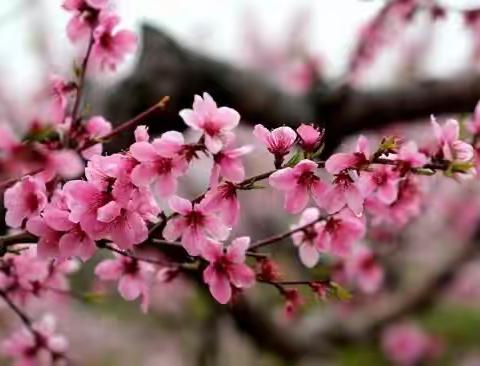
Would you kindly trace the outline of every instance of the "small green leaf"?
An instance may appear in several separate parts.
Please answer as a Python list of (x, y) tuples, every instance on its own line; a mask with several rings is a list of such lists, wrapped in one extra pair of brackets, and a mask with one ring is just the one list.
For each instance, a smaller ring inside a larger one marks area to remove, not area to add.
[(88, 292), (83, 294), (82, 295), (82, 299), (87, 303), (92, 304), (96, 304), (103, 303), (105, 300), (105, 296), (103, 293), (95, 292)]
[(303, 156), (303, 151), (299, 150), (297, 150), (292, 156), (286, 164), (285, 166), (288, 167), (292, 167), (294, 166), (303, 159), (304, 155)]
[(334, 294), (339, 300), (344, 301), (348, 301), (352, 298), (352, 294), (346, 289), (337, 283), (333, 282), (330, 285), (334, 292)]

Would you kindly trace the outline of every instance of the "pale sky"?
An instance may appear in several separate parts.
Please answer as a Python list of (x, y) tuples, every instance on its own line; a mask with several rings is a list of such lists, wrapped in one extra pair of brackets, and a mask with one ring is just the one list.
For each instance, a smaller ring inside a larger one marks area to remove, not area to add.
[[(174, 0), (117, 0), (119, 13), (124, 17), (124, 25), (138, 29), (141, 23), (147, 21), (164, 29), (183, 44), (202, 50), (212, 55), (234, 62), (240, 59), (242, 47), (242, 35), (245, 29), (245, 15), (247, 11), (257, 19), (265, 38), (273, 44), (279, 43), (285, 33), (285, 26), (294, 13), (303, 9), (311, 15), (308, 42), (311, 52), (320, 54), (324, 57), (326, 73), (334, 77), (341, 74), (359, 28), (375, 13), (383, 0)], [(27, 85), (34, 85), (39, 75), (39, 63), (31, 49), (36, 43), (38, 28), (34, 24), (42, 24), (48, 35), (52, 63), (59, 68), (70, 66), (64, 62), (72, 51), (64, 31), (68, 15), (60, 6), (61, 0), (11, 0), (0, 2), (0, 76), (15, 90), (21, 91)], [(466, 36), (460, 19), (453, 18), (434, 29), (434, 34), (428, 45), (432, 51), (428, 55), (428, 71), (432, 76), (461, 71), (470, 48), (470, 39)], [(373, 85), (390, 83), (392, 73), (390, 67), (395, 64), (395, 49), (378, 59), (378, 67), (372, 70), (371, 81)], [(480, 0), (446, 0), (442, 2), (457, 7), (480, 6)], [(410, 30), (412, 34), (421, 33), (422, 28)]]

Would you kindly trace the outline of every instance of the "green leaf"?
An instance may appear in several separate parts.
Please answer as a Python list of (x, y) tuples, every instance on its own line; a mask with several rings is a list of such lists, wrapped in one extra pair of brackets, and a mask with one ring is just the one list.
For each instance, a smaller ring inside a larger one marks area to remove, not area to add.
[(334, 295), (341, 301), (348, 301), (352, 298), (352, 294), (346, 289), (337, 283), (333, 282), (332, 281), (330, 285), (334, 292)]
[(292, 167), (294, 166), (303, 159), (304, 155), (303, 156), (303, 151), (299, 150), (296, 150), (295, 152), (286, 164), (285, 166), (288, 167)]
[(92, 304), (96, 304), (103, 303), (105, 300), (105, 296), (103, 293), (95, 292), (88, 292), (83, 294), (82, 295), (82, 299), (87, 303)]

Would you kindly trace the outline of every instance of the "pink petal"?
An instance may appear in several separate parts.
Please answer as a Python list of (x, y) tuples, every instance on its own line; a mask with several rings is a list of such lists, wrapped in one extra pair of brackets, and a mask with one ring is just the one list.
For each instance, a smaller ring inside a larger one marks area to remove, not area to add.
[(46, 224), (44, 219), (38, 215), (32, 217), (27, 221), (26, 225), (26, 229), (28, 232), (33, 234), (37, 236), (41, 236), (48, 232), (52, 230)]
[(320, 254), (318, 250), (313, 246), (307, 243), (303, 243), (299, 248), (299, 254), (301, 262), (308, 268), (312, 268), (313, 267), (318, 263), (320, 256)]
[(369, 145), (368, 139), (363, 135), (360, 135), (357, 141), (356, 151), (365, 155), (365, 157), (369, 157), (370, 154)]
[(212, 295), (220, 304), (227, 304), (231, 297), (231, 287), (227, 277), (224, 275), (219, 275), (217, 272), (211, 279), (209, 283), (209, 288)]
[(182, 215), (186, 215), (192, 211), (192, 203), (189, 201), (181, 197), (177, 196), (174, 196), (169, 199), (169, 206), (173, 211), (178, 213)]
[(118, 284), (118, 288), (119, 292), (123, 298), (129, 301), (133, 300), (140, 296), (142, 287), (142, 280), (132, 275), (123, 275), (120, 279)]
[(223, 254), (223, 245), (220, 243), (216, 241), (209, 239), (207, 239), (204, 244), (201, 250), (201, 254), (203, 258), (212, 263), (218, 260)]
[(271, 175), (269, 180), (270, 185), (275, 188), (284, 191), (288, 191), (293, 189), (297, 185), (297, 181), (295, 173), (293, 169), (289, 167), (279, 170)]
[(175, 131), (170, 131), (163, 133), (160, 139), (155, 139), (152, 143), (157, 153), (158, 154), (164, 157), (173, 157), (177, 154), (184, 144), (184, 139), (183, 135), (179, 132)]
[(211, 136), (207, 134), (205, 136), (205, 145), (210, 152), (214, 154), (215, 154), (219, 153), (222, 148), (224, 144), (220, 136)]
[(250, 244), (250, 237), (246, 236), (242, 237), (240, 237), (233, 240), (231, 244), (227, 249), (227, 255), (230, 260), (235, 263), (243, 263), (245, 260), (245, 253), (247, 250)]
[(348, 153), (338, 153), (333, 155), (327, 160), (325, 164), (325, 168), (329, 173), (333, 174), (337, 174), (343, 170), (349, 168), (354, 167), (358, 160), (354, 154)]
[(459, 122), (453, 119), (448, 119), (444, 126), (443, 127), (443, 136), (446, 142), (452, 142), (459, 139)]
[(219, 123), (220, 124), (222, 129), (224, 128), (230, 130), (234, 128), (238, 125), (240, 121), (240, 117), (239, 113), (235, 110), (231, 108), (227, 107), (219, 107), (215, 114), (215, 122)]
[(184, 120), (184, 121), (186, 125), (195, 130), (200, 130), (198, 117), (196, 113), (190, 109), (185, 109), (179, 112), (180, 117)]
[(326, 183), (325, 183), (319, 179), (317, 181), (313, 182), (310, 188), (312, 196), (314, 200), (317, 204), (319, 207), (324, 208), (325, 206), (325, 200), (326, 202), (325, 196), (328, 191), (329, 188)]
[(131, 173), (131, 177), (132, 183), (139, 187), (144, 187), (149, 185), (154, 179), (157, 175), (153, 165), (148, 163), (141, 163), (134, 168)]
[(229, 274), (231, 280), (235, 287), (240, 288), (248, 288), (254, 285), (255, 281), (255, 274), (253, 270), (248, 266), (242, 263), (243, 264), (236, 264), (232, 265)]
[(111, 201), (105, 205), (101, 207), (97, 210), (97, 219), (102, 222), (107, 223), (111, 222), (120, 215), (122, 207), (115, 201)]
[(186, 220), (182, 217), (178, 217), (172, 219), (168, 221), (163, 231), (163, 235), (167, 241), (174, 241), (181, 237), (187, 226)]
[(108, 259), (101, 262), (97, 265), (95, 269), (95, 273), (100, 279), (105, 280), (114, 280), (118, 278), (122, 275), (123, 269), (123, 265), (121, 261), (117, 259), (117, 260)]
[(284, 206), (287, 212), (294, 214), (298, 213), (303, 210), (308, 203), (309, 199), (309, 195), (307, 189), (302, 186), (298, 186), (292, 191), (286, 192)]
[(260, 124), (256, 124), (254, 128), (253, 135), (259, 140), (266, 146), (268, 147), (270, 144), (270, 135), (271, 135), (270, 131)]
[(91, 258), (96, 251), (96, 247), (94, 241), (85, 235), (81, 236), (76, 233), (72, 232), (66, 234), (62, 236), (59, 242), (59, 249), (61, 254), (63, 258), (78, 257), (85, 261)]
[(356, 216), (361, 216), (363, 212), (363, 208), (364, 198), (361, 194), (357, 188), (357, 187), (352, 184), (350, 188), (345, 192), (346, 201), (348, 206)]
[(379, 199), (379, 200), (388, 205), (392, 204), (397, 198), (398, 194), (398, 184), (395, 182), (389, 182), (378, 188), (377, 195)]
[(53, 207), (50, 207), (44, 210), (43, 216), (45, 223), (53, 229), (59, 231), (68, 231), (72, 229), (75, 225), (75, 224), (69, 220), (69, 212), (65, 210), (61, 210)]
[(220, 240), (225, 240), (229, 234), (231, 229), (225, 225), (221, 219), (215, 216), (211, 215), (204, 218), (204, 229), (212, 238)]
[(158, 176), (155, 185), (155, 191), (160, 197), (165, 198), (171, 196), (176, 193), (177, 187), (177, 182), (176, 178), (171, 175), (173, 174), (164, 174)]
[(147, 142), (136, 142), (130, 146), (130, 152), (133, 157), (137, 160), (141, 162), (150, 162), (155, 161), (158, 157), (158, 155), (153, 145)]

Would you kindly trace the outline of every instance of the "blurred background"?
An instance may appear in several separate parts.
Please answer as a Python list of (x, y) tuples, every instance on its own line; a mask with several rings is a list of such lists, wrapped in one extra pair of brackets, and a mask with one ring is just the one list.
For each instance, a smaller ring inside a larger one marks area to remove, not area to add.
[[(202, 0), (116, 0), (122, 23), (144, 37), (139, 50), (118, 72), (89, 78), (89, 101), (93, 112), (105, 114), (114, 124), (128, 119), (166, 94), (173, 98), (168, 116), (155, 119), (149, 127), (155, 133), (181, 126), (176, 113), (193, 102), (193, 94), (208, 90), (220, 103), (240, 110), (243, 120), (240, 142), (252, 144), (251, 126), (258, 122), (270, 127), (314, 122), (327, 128), (327, 153), (342, 147), (349, 150), (358, 133), (364, 132), (377, 142), (383, 134), (398, 132), (426, 145), (431, 137), (428, 120), (430, 113), (468, 120), (480, 95), (480, 1), (284, 0)], [(248, 293), (248, 302), (236, 306), (218, 307), (198, 285), (180, 277), (169, 284), (154, 284), (150, 313), (142, 315), (136, 303), (127, 303), (116, 295), (116, 290), (96, 281), (92, 274), (100, 255), (72, 276), (72, 291), (93, 295), (81, 301), (66, 296), (35, 304), (32, 312), (54, 311), (60, 318), (60, 329), (69, 337), (71, 354), (82, 365), (188, 365), (229, 366), (422, 364), (480, 366), (480, 264), (479, 255), (480, 195), (478, 180), (466, 183), (443, 179), (419, 183), (422, 199), (421, 211), (414, 214), (408, 223), (374, 222), (365, 243), (374, 251), (385, 272), (384, 286), (373, 294), (363, 292), (354, 281), (349, 281), (353, 297), (348, 301), (321, 300), (305, 292), (303, 305), (294, 319), (285, 319), (284, 305), (275, 290), (259, 285)], [(36, 117), (47, 92), (50, 73), (71, 75), (73, 62), (79, 53), (68, 40), (64, 29), (69, 18), (58, 0), (12, 0), (0, 2), (0, 121), (20, 133)], [(240, 222), (233, 235), (251, 234), (255, 240), (282, 231), (298, 219), (280, 215), (282, 200), (272, 191), (254, 191), (242, 196), (243, 210)], [(292, 278), (320, 275), (331, 265), (327, 260), (312, 271), (306, 271), (298, 262), (293, 244), (287, 239), (273, 252), (285, 275)], [(208, 182), (207, 165), (199, 163), (182, 183), (183, 195), (193, 197), (204, 190)], [(246, 160), (248, 176), (271, 169), (271, 159), (258, 144), (254, 155)], [(414, 363), (398, 362), (385, 345), (389, 336), (395, 338), (400, 353), (421, 354)], [(109, 147), (116, 151), (126, 146), (127, 139)], [(8, 328), (9, 310), (2, 312), (2, 323)], [(395, 3), (406, 8), (388, 8)]]

